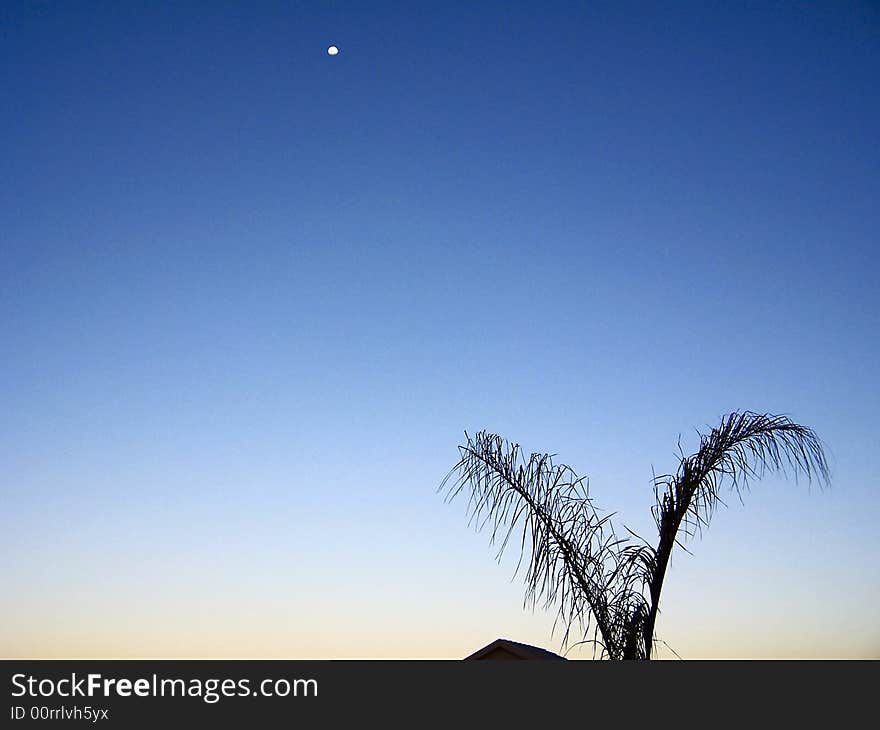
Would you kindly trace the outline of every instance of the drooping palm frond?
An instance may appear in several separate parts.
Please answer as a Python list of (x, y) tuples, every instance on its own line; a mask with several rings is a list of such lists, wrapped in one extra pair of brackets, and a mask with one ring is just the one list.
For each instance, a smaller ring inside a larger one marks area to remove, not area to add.
[(744, 411), (731, 413), (723, 417), (720, 425), (700, 437), (700, 447), (692, 456), (682, 457), (676, 474), (660, 476), (655, 479), (656, 506), (652, 510), (659, 530), (664, 515), (682, 513), (680, 530), (687, 538), (706, 526), (721, 500), (721, 489), (726, 481), (737, 494), (749, 487), (751, 481), (762, 477), (768, 472), (776, 472), (797, 479), (801, 476), (824, 483), (829, 481), (829, 467), (820, 441), (812, 429), (793, 422), (785, 416)]
[(721, 491), (725, 484), (738, 494), (749, 487), (751, 481), (762, 477), (770, 471), (798, 479), (799, 475), (826, 485), (829, 481), (829, 468), (821, 442), (813, 430), (792, 421), (786, 416), (743, 411), (731, 413), (723, 417), (719, 426), (700, 436), (700, 447), (692, 456), (682, 456), (676, 474), (655, 478), (656, 503), (652, 510), (659, 534), (655, 565), (649, 581), (651, 611), (643, 625), (643, 641), (649, 656), (662, 585), (673, 546), (706, 527), (718, 505), (722, 504)]
[(567, 643), (573, 627), (588, 636), (592, 628), (593, 641), (601, 656), (620, 658), (623, 654), (632, 614), (648, 614), (643, 593), (646, 565), (653, 563), (652, 548), (615, 535), (609, 516), (600, 514), (589, 497), (587, 481), (565, 465), (555, 465), (551, 454), (533, 454), (526, 459), (518, 445), (509, 443), (497, 435), (482, 431), (459, 447), (461, 458), (440, 485), (442, 490), (448, 483), (447, 500), (454, 498), (467, 484), (470, 488), (469, 512), (478, 529), (492, 524), (492, 542), (500, 542), (499, 556), (519, 529), (520, 560), (518, 570), (526, 558), (526, 604), (558, 605), (557, 621), (564, 626), (563, 645)]

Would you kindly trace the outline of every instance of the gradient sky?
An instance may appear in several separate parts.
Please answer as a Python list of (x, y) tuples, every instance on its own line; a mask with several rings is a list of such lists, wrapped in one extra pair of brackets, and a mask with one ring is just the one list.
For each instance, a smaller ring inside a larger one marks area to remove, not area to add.
[(686, 451), (724, 412), (739, 408), (785, 413), (816, 429), (830, 451), (834, 485), (828, 492), (769, 478), (718, 514), (709, 531), (672, 562), (657, 634), (683, 657), (880, 657), (878, 378), (880, 181), (880, 13), (874, 3), (342, 3), (3, 3), (0, 9), (0, 396), (3, 405), (0, 655), (8, 657), (461, 657), (500, 635), (558, 650), (552, 613), (524, 611), (512, 554), (498, 566), (487, 536), (467, 527), (464, 500), (445, 505), (435, 488), (456, 459), (463, 430), (491, 429), (535, 451), (550, 451), (590, 478), (593, 496), (621, 522), (650, 535), (651, 475), (675, 469), (678, 434)]

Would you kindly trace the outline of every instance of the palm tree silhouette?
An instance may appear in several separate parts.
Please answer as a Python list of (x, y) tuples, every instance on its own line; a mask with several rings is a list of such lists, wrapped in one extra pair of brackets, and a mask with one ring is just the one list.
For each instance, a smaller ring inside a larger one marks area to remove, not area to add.
[[(682, 455), (676, 473), (654, 477), (655, 504), (652, 511), (658, 534), (656, 548), (627, 528), (625, 535), (614, 532), (610, 514), (603, 515), (592, 503), (585, 477), (579, 477), (568, 465), (554, 465), (553, 455), (533, 453), (527, 460), (519, 446), (483, 430), (472, 438), (465, 432), (466, 444), (458, 447), (461, 458), (440, 484), (448, 502), (468, 486), (470, 520), (479, 529), (491, 524), (493, 543), (500, 542), (499, 558), (516, 531), (521, 532), (518, 571), (526, 560), (526, 604), (558, 607), (556, 623), (564, 625), (563, 646), (592, 643), (595, 656), (612, 659), (650, 659), (656, 643), (655, 626), (664, 579), (673, 548), (707, 527), (726, 487), (739, 494), (769, 471), (829, 484), (829, 469), (822, 445), (814, 431), (783, 416), (744, 411), (727, 414), (708, 434), (700, 434), (700, 448), (691, 456)], [(573, 629), (583, 638), (570, 644)]]

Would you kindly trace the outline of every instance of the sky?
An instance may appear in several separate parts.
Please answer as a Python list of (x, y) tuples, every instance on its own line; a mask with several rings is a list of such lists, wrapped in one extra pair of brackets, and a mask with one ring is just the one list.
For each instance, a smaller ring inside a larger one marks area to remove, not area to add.
[(675, 470), (678, 439), (687, 453), (723, 414), (738, 408), (784, 414), (814, 428), (829, 450), (831, 489), (767, 478), (716, 515), (708, 531), (672, 558), (657, 628), (665, 657), (879, 657), (880, 454), (877, 425), (880, 114), (880, 11), (875, 3), (551, 2), (58, 3), (33, 1), (0, 6), (0, 491), (4, 528), (0, 534), (0, 655), (8, 657), (459, 658), (501, 636), (559, 651), (553, 611), (525, 608), (513, 552), (497, 561), (488, 535), (468, 526), (465, 499), (446, 504), (437, 490), (467, 432), (487, 429), (588, 474), (592, 496), (621, 525), (651, 537), (652, 474)]

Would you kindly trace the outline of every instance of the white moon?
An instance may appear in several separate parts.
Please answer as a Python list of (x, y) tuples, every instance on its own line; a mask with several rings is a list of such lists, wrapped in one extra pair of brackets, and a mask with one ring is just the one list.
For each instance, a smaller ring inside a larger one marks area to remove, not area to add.
[(335, 45), (331, 45), (327, 50), (327, 53), (332, 56), (334, 56), (338, 54), (339, 50)]

